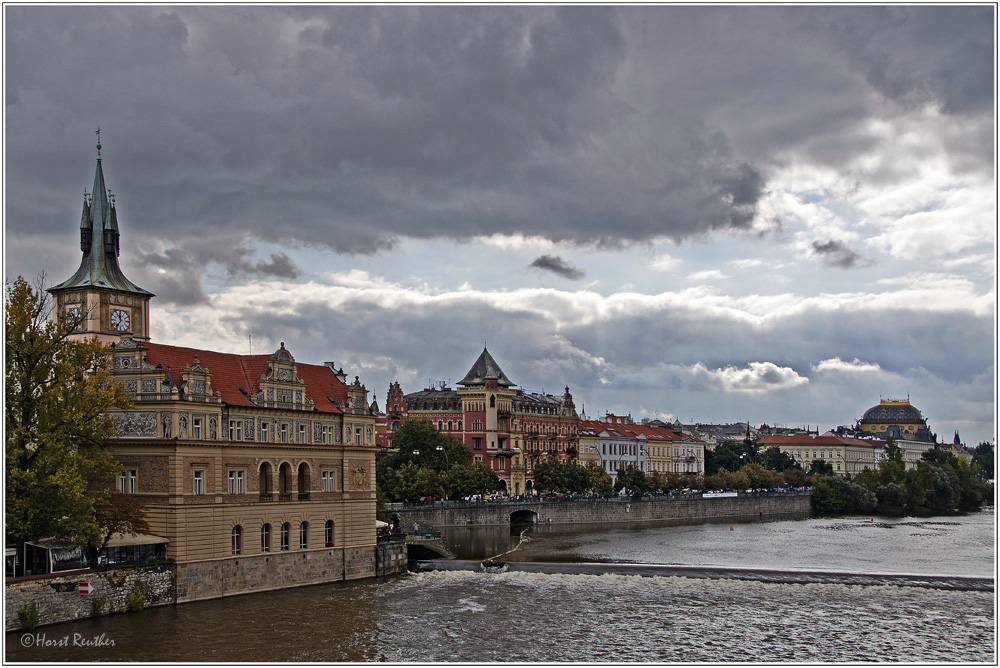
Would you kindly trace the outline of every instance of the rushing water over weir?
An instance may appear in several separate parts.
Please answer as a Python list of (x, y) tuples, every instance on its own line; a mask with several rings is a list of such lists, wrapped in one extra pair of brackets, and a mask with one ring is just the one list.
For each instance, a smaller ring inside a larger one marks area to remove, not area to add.
[[(827, 519), (736, 525), (559, 530), (537, 527), (523, 534), (461, 529), (447, 534), (450, 546), (461, 558), (448, 566), (480, 569), (423, 571), (390, 579), (339, 583), (174, 606), (47, 627), (35, 632), (53, 640), (79, 633), (85, 639), (103, 635), (116, 644), (99, 648), (22, 647), (23, 633), (7, 633), (7, 661), (169, 661), (616, 662), (996, 662), (994, 524), (992, 512), (973, 516), (925, 520)], [(505, 565), (484, 570), (478, 564), (487, 556)]]

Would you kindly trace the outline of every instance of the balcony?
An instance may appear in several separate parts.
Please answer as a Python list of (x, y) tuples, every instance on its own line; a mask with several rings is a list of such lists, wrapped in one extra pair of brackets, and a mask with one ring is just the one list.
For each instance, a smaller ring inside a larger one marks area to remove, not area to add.
[(269, 493), (261, 493), (259, 496), (259, 502), (270, 502), (274, 501), (274, 495)]

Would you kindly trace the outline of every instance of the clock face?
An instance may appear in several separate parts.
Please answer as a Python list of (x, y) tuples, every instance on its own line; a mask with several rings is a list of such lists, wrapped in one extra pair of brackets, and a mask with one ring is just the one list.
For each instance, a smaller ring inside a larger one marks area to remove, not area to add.
[(120, 332), (124, 332), (128, 330), (130, 326), (130, 315), (128, 311), (116, 309), (112, 311), (110, 321), (113, 328)]

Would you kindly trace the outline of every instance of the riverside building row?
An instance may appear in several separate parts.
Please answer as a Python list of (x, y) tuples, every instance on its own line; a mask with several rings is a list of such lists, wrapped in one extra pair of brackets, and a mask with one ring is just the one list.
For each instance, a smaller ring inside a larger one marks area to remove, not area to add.
[(704, 473), (704, 443), (669, 424), (636, 425), (628, 416), (608, 415), (602, 420), (589, 420), (577, 413), (570, 388), (565, 386), (563, 396), (530, 392), (515, 386), (486, 348), (454, 389), (443, 384), (405, 395), (398, 382), (391, 383), (387, 393), (382, 444), (385, 450), (393, 449), (393, 434), (409, 419), (429, 420), (440, 431), (464, 442), (472, 453), (473, 461), (487, 465), (498, 475), (502, 492), (516, 496), (533, 493), (533, 468), (540, 461), (551, 457), (561, 461), (594, 462), (615, 478), (619, 469), (632, 464), (647, 473), (672, 472), (696, 475)]

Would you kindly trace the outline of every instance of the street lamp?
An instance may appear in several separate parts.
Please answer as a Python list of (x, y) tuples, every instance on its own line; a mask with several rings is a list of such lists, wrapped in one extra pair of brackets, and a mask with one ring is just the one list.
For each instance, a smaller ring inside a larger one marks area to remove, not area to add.
[(444, 453), (446, 460), (447, 473), (448, 472), (450, 472), (450, 464), (446, 449), (442, 446), (438, 445), (435, 449)]

